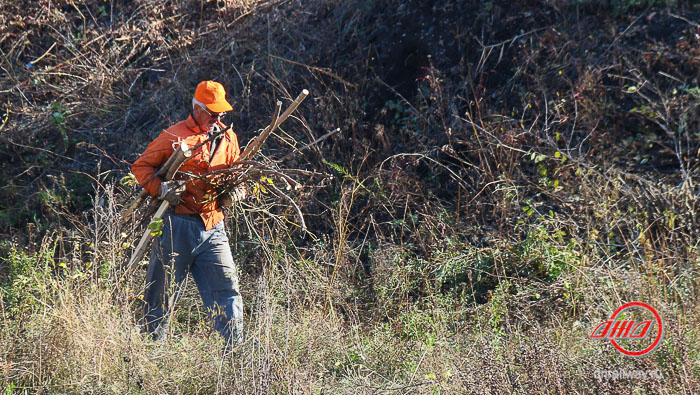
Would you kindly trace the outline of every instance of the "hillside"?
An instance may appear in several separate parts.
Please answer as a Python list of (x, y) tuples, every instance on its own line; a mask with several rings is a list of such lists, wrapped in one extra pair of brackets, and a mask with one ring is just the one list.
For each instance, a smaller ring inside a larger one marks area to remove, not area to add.
[[(700, 129), (700, 5), (688, 0), (359, 1), (217, 0), (152, 2), (143, 0), (0, 2), (1, 108), (0, 119), (0, 345), (0, 388), (9, 393), (59, 392), (132, 393), (294, 392), (307, 393), (630, 393), (692, 393), (700, 391), (698, 272)], [(277, 99), (287, 105), (303, 88), (312, 92), (295, 114), (266, 142), (259, 160), (269, 166), (325, 174), (321, 177), (297, 177), (304, 187), (289, 193), (304, 214), (309, 233), (302, 233), (290, 203), (265, 191), (265, 183), (247, 185), (253, 196), (228, 213), (226, 225), (239, 269), (245, 308), (245, 342), (225, 353), (192, 283), (177, 307), (170, 340), (160, 344), (139, 333), (145, 267), (129, 279), (122, 276), (140, 229), (120, 225), (119, 214), (139, 190), (126, 182), (131, 164), (160, 131), (187, 117), (195, 85), (207, 78), (222, 82), (235, 109), (229, 119), (244, 145), (269, 123)], [(618, 352), (610, 342), (588, 338), (622, 304), (634, 301), (648, 303), (663, 317), (663, 337), (652, 353), (636, 359)], [(302, 152), (293, 151), (337, 128), (341, 131)], [(602, 377), (623, 370), (626, 377)]]

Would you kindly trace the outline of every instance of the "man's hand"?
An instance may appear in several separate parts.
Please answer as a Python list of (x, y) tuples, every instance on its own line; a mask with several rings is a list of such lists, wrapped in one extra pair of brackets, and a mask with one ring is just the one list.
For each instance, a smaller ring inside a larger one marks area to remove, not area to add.
[(231, 194), (231, 198), (233, 202), (239, 202), (245, 199), (247, 195), (247, 193), (246, 189), (244, 185), (240, 185), (234, 190), (229, 194)]
[(231, 207), (235, 202), (239, 202), (245, 199), (247, 195), (246, 189), (244, 185), (241, 185), (232, 191), (222, 194), (219, 198), (219, 202), (220, 206), (225, 207)]
[(180, 196), (186, 190), (184, 183), (179, 181), (171, 180), (169, 181), (165, 181), (160, 184), (159, 190), (159, 194), (158, 199), (165, 200), (172, 206), (175, 206), (181, 203), (182, 200)]

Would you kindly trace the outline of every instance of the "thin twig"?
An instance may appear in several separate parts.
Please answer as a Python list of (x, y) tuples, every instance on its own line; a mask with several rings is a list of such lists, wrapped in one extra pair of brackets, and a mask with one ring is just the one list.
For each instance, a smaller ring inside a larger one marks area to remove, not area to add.
[(298, 62), (273, 55), (269, 55), (269, 57), (277, 59), (296, 65), (304, 67), (310, 70), (316, 71), (329, 76), (339, 81), (345, 85), (354, 89), (357, 89), (357, 85), (346, 81), (340, 77), (333, 73), (323, 68), (315, 67), (317, 66), (312, 66)]
[(301, 148), (300, 149), (296, 149), (292, 152), (284, 156), (280, 159), (278, 160), (281, 162), (287, 159), (293, 155), (302, 151), (310, 147), (315, 145), (333, 135), (340, 131), (340, 128), (337, 128), (333, 130), (316, 139), (312, 142), (307, 144)]

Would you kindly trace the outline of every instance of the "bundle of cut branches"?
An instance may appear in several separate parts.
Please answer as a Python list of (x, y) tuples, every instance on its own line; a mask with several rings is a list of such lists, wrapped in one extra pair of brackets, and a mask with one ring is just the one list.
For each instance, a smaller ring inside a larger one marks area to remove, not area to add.
[(279, 168), (276, 162), (265, 163), (254, 160), (238, 161), (232, 168), (212, 172), (198, 177), (188, 173), (183, 173), (194, 179), (200, 179), (215, 187), (218, 192), (212, 199), (221, 199), (234, 192), (242, 186), (246, 186), (248, 190), (252, 190), (255, 195), (269, 192), (290, 204), (295, 210), (302, 232), (306, 232), (306, 226), (301, 209), (288, 192), (301, 189), (303, 184), (294, 177), (319, 178), (328, 178), (327, 174), (298, 169)]

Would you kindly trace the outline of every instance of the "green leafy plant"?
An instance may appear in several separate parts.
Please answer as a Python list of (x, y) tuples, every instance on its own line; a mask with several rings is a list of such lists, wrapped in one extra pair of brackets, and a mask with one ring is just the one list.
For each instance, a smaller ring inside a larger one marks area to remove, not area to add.
[(155, 218), (148, 224), (147, 228), (152, 232), (150, 233), (152, 237), (158, 237), (162, 235), (162, 230), (164, 223), (162, 218)]

